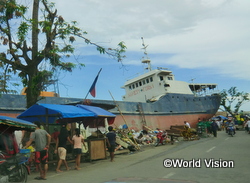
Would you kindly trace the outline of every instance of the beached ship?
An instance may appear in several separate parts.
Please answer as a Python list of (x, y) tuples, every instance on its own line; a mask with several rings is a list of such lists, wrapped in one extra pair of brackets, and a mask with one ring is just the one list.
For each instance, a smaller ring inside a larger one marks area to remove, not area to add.
[[(188, 121), (194, 128), (199, 120), (210, 119), (217, 111), (220, 105), (221, 98), (217, 89), (217, 84), (209, 83), (189, 83), (175, 80), (173, 72), (165, 68), (158, 68), (154, 70), (151, 70), (150, 60), (147, 58), (142, 60), (142, 62), (148, 65), (148, 72), (127, 81), (123, 87), (126, 93), (123, 97), (123, 101), (119, 101), (115, 102), (116, 106), (115, 108), (109, 109), (109, 111), (117, 115), (115, 123), (118, 126), (125, 124), (136, 129), (142, 129), (143, 125), (153, 129), (159, 128), (162, 129), (168, 129), (172, 125), (184, 125), (184, 121)], [(91, 104), (94, 105), (94, 100)]]
[[(183, 125), (184, 121), (188, 121), (193, 128), (199, 120), (208, 119), (214, 116), (220, 105), (221, 98), (217, 89), (217, 84), (209, 83), (189, 83), (182, 81), (176, 81), (172, 71), (165, 68), (158, 68), (152, 71), (150, 59), (147, 56), (146, 47), (143, 42), (145, 56), (142, 60), (142, 63), (146, 64), (148, 72), (127, 81), (124, 83), (125, 94), (123, 97), (123, 101), (105, 100), (85, 100), (74, 98), (52, 97), (46, 97), (38, 103), (61, 104), (73, 104), (73, 105), (81, 103), (100, 107), (110, 111), (117, 116), (116, 117), (114, 124), (117, 127), (121, 126), (125, 124), (131, 128), (140, 130), (145, 126), (150, 129), (154, 129), (158, 128), (163, 129), (168, 129), (172, 125)], [(6, 115), (5, 111), (7, 110), (12, 112), (12, 117), (16, 116), (25, 110), (25, 96), (21, 95), (2, 95), (0, 106), (0, 115)]]

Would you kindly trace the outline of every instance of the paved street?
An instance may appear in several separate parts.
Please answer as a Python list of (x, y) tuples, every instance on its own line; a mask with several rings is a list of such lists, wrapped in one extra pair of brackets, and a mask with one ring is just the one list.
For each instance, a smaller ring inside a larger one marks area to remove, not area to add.
[[(224, 131), (218, 132), (218, 137), (202, 138), (201, 140), (193, 141), (182, 141), (172, 145), (168, 144), (163, 146), (143, 148), (141, 151), (133, 154), (119, 155), (115, 156), (115, 162), (111, 162), (108, 160), (101, 160), (90, 162), (82, 163), (82, 169), (79, 171), (73, 170), (56, 173), (51, 169), (55, 169), (51, 165), (47, 178), (47, 182), (59, 183), (66, 182), (78, 183), (83, 182), (95, 183), (110, 182), (116, 178), (115, 182), (151, 182), (178, 182), (198, 182), (202, 183), (223, 182), (232, 183), (236, 182), (247, 183), (249, 182), (249, 164), (248, 160), (250, 147), (249, 141), (250, 135), (242, 131), (237, 131), (237, 134), (233, 137), (228, 136)], [(36, 182), (41, 180), (33, 180), (37, 173), (33, 173), (29, 178), (28, 182)], [(163, 166), (170, 166), (172, 162), (172, 166), (177, 166), (177, 168), (166, 168)], [(135, 178), (141, 178), (136, 181)], [(72, 162), (70, 165), (73, 166)]]

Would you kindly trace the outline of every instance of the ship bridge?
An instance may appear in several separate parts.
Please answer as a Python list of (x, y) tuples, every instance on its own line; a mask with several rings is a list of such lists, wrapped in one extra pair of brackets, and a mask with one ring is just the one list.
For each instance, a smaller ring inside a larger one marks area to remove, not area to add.
[(181, 81), (176, 81), (171, 71), (165, 68), (158, 68), (156, 69), (148, 72), (132, 79), (128, 80), (122, 88), (124, 88), (126, 93), (123, 97), (123, 100), (128, 101), (147, 102), (145, 101), (152, 100), (152, 99), (157, 100), (162, 96), (168, 93), (187, 94), (193, 94), (189, 87), (189, 83), (188, 83)]
[(190, 83), (189, 86), (192, 92), (197, 95), (210, 95), (214, 93), (218, 93), (217, 86), (217, 84), (211, 83)]

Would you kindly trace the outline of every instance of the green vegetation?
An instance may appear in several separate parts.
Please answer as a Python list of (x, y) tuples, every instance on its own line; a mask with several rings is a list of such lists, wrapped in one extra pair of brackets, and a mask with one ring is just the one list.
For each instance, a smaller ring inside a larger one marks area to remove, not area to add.
[(245, 102), (249, 102), (250, 100), (249, 95), (250, 97), (249, 93), (241, 92), (238, 91), (236, 87), (232, 87), (228, 90), (225, 90), (225, 89), (220, 92), (221, 97), (222, 97), (221, 101), (221, 105), (223, 108), (222, 110), (227, 112), (228, 113), (233, 117), (237, 117), (236, 116), (239, 112), (241, 107)]
[[(7, 87), (7, 83), (10, 79), (11, 73), (13, 74), (17, 73), (22, 80), (23, 86), (27, 87), (27, 102), (26, 106), (29, 107), (36, 103), (39, 99), (40, 92), (44, 90), (47, 85), (51, 80), (56, 70), (71, 72), (78, 66), (83, 67), (84, 63), (65, 62), (64, 58), (69, 58), (74, 52), (73, 44), (76, 40), (76, 38), (80, 38), (87, 44), (95, 46), (100, 54), (106, 54), (121, 62), (125, 56), (123, 55), (127, 47), (121, 41), (116, 48), (105, 48), (91, 41), (84, 36), (88, 33), (79, 28), (76, 21), (66, 22), (62, 16), (57, 15), (57, 11), (55, 8), (54, 3), (50, 3), (46, 0), (33, 0), (33, 10), (32, 19), (27, 13), (29, 8), (19, 4), (14, 0), (9, 0), (7, 1), (0, 1), (0, 41), (2, 45), (0, 55), (0, 70), (3, 66), (8, 65), (8, 74), (3, 75), (0, 79), (3, 83), (2, 90), (8, 93)], [(42, 8), (38, 7), (41, 3)]]

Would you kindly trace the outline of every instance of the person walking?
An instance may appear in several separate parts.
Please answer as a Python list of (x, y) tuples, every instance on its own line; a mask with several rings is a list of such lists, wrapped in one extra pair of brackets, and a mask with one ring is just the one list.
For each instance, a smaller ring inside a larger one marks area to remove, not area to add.
[(217, 131), (219, 127), (218, 126), (218, 125), (214, 119), (213, 122), (211, 124), (211, 129), (213, 133), (214, 137), (217, 137)]
[(46, 180), (46, 175), (48, 168), (48, 151), (50, 144), (51, 140), (51, 136), (45, 130), (41, 129), (41, 125), (40, 122), (34, 122), (35, 125), (36, 123), (36, 128), (35, 132), (32, 132), (30, 138), (30, 139), (26, 144), (24, 148), (26, 148), (25, 149), (31, 145), (34, 140), (35, 144), (35, 150), (36, 148), (35, 155), (35, 163), (38, 164), (38, 168), (40, 173), (40, 176), (39, 176), (34, 179), (41, 180)]
[(65, 166), (67, 171), (68, 170), (71, 169), (68, 166), (66, 159), (67, 150), (66, 149), (66, 144), (68, 140), (72, 145), (73, 143), (70, 139), (68, 132), (66, 128), (66, 125), (63, 124), (61, 128), (60, 132), (56, 140), (56, 143), (55, 154), (58, 153), (59, 160), (57, 166), (56, 171), (57, 173), (62, 172), (60, 169), (62, 162)]
[(111, 162), (115, 161), (114, 160), (114, 155), (116, 144), (116, 135), (114, 131), (113, 132), (113, 128), (114, 127), (110, 126), (108, 128), (109, 131), (106, 135), (107, 138), (107, 142), (108, 150), (110, 154)]
[(80, 170), (80, 165), (82, 150), (82, 145), (81, 145), (82, 143), (87, 150), (86, 144), (84, 143), (84, 139), (82, 135), (80, 133), (80, 129), (78, 128), (75, 129), (75, 134), (72, 139), (74, 146), (74, 147), (73, 151), (76, 156), (75, 161), (75, 170)]

